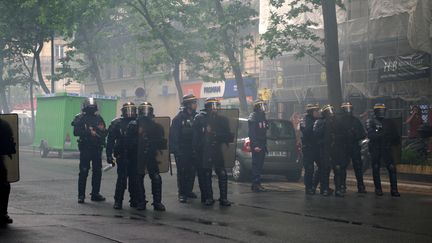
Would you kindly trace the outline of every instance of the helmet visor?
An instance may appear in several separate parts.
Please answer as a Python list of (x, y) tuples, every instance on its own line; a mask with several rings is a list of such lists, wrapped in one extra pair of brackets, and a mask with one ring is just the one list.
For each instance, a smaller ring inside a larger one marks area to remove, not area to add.
[(148, 105), (143, 105), (142, 107), (141, 105), (139, 112), (140, 112), (140, 116), (146, 117), (150, 116), (152, 111), (152, 107)]
[(131, 105), (129, 106), (123, 107), (122, 112), (123, 110), (123, 116), (127, 118), (131, 118), (136, 117), (136, 107)]

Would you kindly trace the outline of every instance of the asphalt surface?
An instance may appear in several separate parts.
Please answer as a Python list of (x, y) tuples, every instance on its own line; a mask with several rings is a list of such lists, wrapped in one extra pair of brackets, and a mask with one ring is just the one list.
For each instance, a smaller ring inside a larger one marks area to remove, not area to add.
[[(167, 174), (163, 174), (163, 200), (168, 212), (154, 212), (149, 203), (147, 211), (136, 211), (124, 203), (124, 210), (112, 210), (114, 189), (116, 176), (115, 170), (104, 173), (101, 193), (108, 198), (106, 202), (98, 203), (91, 202), (88, 197), (85, 204), (77, 204), (77, 185), (78, 163), (77, 159), (39, 158), (38, 154), (23, 152), (21, 156), (21, 181), (12, 185), (9, 212), (15, 223), (8, 227), (0, 230), (0, 242), (185, 242), (432, 242), (432, 199), (429, 184), (424, 183), (414, 191), (407, 187), (401, 187), (402, 198), (391, 198), (388, 192), (388, 186), (384, 186), (386, 192), (384, 197), (377, 197), (372, 193), (358, 195), (351, 186), (346, 198), (314, 196), (304, 196), (302, 183), (289, 183), (278, 177), (266, 177), (265, 186), (271, 191), (262, 193), (251, 193), (249, 184), (229, 182), (229, 198), (235, 204), (228, 208), (220, 208), (217, 203), (212, 207), (203, 207), (197, 199), (186, 204), (177, 203), (176, 178)], [(215, 199), (218, 197), (217, 184), (214, 180)], [(147, 200), (151, 199), (150, 190), (147, 190)], [(149, 181), (146, 176), (146, 188), (150, 188)], [(126, 192), (125, 203), (129, 199)], [(367, 190), (372, 191), (370, 183)], [(410, 186), (410, 181), (403, 182)], [(196, 184), (195, 191), (199, 192)]]

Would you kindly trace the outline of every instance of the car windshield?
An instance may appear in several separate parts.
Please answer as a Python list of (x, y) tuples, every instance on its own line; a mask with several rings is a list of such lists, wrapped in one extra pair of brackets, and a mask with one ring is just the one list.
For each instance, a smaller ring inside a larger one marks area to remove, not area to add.
[(267, 132), (267, 138), (270, 139), (290, 139), (295, 138), (295, 133), (292, 125), (291, 122), (284, 120), (269, 120), (269, 129)]
[[(275, 140), (276, 139), (291, 139), (295, 137), (295, 135), (293, 127), (290, 121), (282, 120), (271, 120), (271, 119), (267, 122), (269, 122), (269, 129), (267, 132), (267, 138)], [(240, 118), (238, 126), (238, 138), (240, 139), (248, 137), (248, 124), (247, 119)]]

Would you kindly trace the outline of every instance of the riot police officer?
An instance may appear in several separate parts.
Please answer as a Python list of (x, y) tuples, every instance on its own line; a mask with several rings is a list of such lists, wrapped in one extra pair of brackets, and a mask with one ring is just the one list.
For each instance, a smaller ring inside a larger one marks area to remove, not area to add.
[(82, 109), (82, 113), (76, 115), (72, 123), (74, 135), (79, 137), (78, 141), (78, 145), (80, 152), (80, 161), (79, 170), (80, 168), (78, 183), (78, 203), (84, 203), (85, 196), (86, 184), (91, 162), (92, 174), (92, 186), (91, 201), (105, 201), (105, 198), (100, 193), (100, 188), (102, 173), (102, 152), (107, 132), (105, 127), (105, 123), (102, 117), (97, 113), (98, 107), (94, 98), (88, 98), (83, 102)]
[[(320, 117), (319, 108), (318, 104), (309, 104), (305, 106), (306, 113), (300, 124), (300, 129), (302, 133), (302, 151), (303, 155), (304, 175), (305, 193), (309, 195), (315, 194), (316, 189), (319, 179), (319, 175), (315, 174), (315, 162), (319, 167), (319, 150), (317, 141), (315, 136), (313, 132), (313, 128), (316, 120)], [(315, 179), (316, 182), (314, 182), (314, 175)]]
[(4, 156), (8, 156), (12, 159), (12, 154), (16, 153), (15, 144), (12, 130), (9, 124), (5, 120), (0, 119), (0, 225), (10, 224), (14, 221), (8, 216), (8, 209), (7, 211), (8, 206), (9, 196), (11, 188), (7, 178), (7, 171), (4, 159)]
[[(346, 102), (341, 105), (341, 109), (343, 113), (341, 117), (344, 128), (347, 130), (349, 142), (348, 143), (349, 147), (347, 151), (347, 165), (349, 162), (351, 158), (357, 182), (358, 193), (366, 193), (365, 186), (363, 180), (363, 172), (361, 154), (361, 143), (366, 137), (365, 129), (358, 118), (353, 115), (353, 106), (350, 102)], [(346, 191), (346, 169), (342, 172), (344, 172), (342, 179), (342, 192), (345, 193)]]
[(192, 125), (193, 120), (196, 115), (197, 103), (197, 98), (192, 94), (184, 95), (181, 110), (173, 119), (170, 131), (170, 148), (175, 157), (177, 172), (178, 198), (181, 203), (186, 203), (188, 198), (194, 198), (198, 197), (193, 193), (193, 189), (196, 173), (196, 159), (193, 154), (192, 143), (193, 136)]
[(250, 144), (252, 152), (252, 183), (251, 190), (254, 192), (258, 192), (265, 191), (261, 184), (261, 174), (267, 150), (267, 138), (268, 122), (265, 113), (267, 109), (266, 103), (263, 100), (259, 99), (254, 102), (254, 106), (253, 111), (250, 115), (248, 121), (248, 135), (250, 140)]
[(217, 114), (217, 110), (220, 109), (220, 102), (214, 98), (208, 98), (205, 102), (205, 109), (201, 110), (199, 114), (195, 117), (193, 125), (193, 144), (194, 150), (200, 161), (200, 172), (204, 178), (203, 180), (202, 201), (204, 205), (209, 206), (214, 204), (212, 185), (212, 169), (214, 166), (218, 179), (220, 195), (219, 202), (221, 206), (230, 206), (231, 202), (227, 200), (228, 179), (227, 172), (225, 168), (222, 150), (222, 145), (232, 142), (235, 136), (230, 132), (229, 121), (224, 117)]
[(347, 138), (346, 131), (342, 127), (340, 121), (336, 116), (334, 108), (332, 105), (325, 105), (322, 110), (323, 119), (318, 119), (314, 125), (314, 132), (319, 140), (321, 148), (321, 152), (320, 154), (322, 161), (321, 160), (320, 176), (321, 194), (325, 196), (331, 195), (331, 192), (329, 188), (329, 180), (330, 170), (333, 169), (334, 174), (335, 192), (335, 196), (340, 197), (344, 196), (342, 189), (342, 180), (344, 172), (346, 169), (346, 151), (347, 149), (346, 144)]
[(397, 186), (397, 180), (396, 167), (392, 153), (392, 147), (400, 143), (400, 136), (395, 126), (390, 119), (386, 119), (386, 106), (383, 104), (375, 104), (374, 108), (374, 114), (373, 118), (367, 120), (366, 125), (367, 133), (369, 140), (369, 149), (372, 161), (372, 169), (376, 195), (381, 196), (383, 195), (380, 176), (380, 163), (382, 159), (385, 163), (388, 170), (391, 187), (391, 195), (395, 197), (400, 197)]
[(138, 187), (138, 191), (139, 203), (145, 205), (146, 202), (143, 182), (144, 176), (144, 170), (138, 168), (144, 168), (148, 173), (151, 180), (151, 184), (153, 197), (153, 202), (152, 204), (155, 211), (165, 211), (166, 209), (162, 202), (162, 179), (160, 175), (157, 158), (157, 154), (162, 150), (167, 149), (167, 142), (164, 136), (164, 130), (162, 126), (154, 121), (154, 109), (151, 103), (145, 102), (138, 106), (138, 119), (130, 123), (128, 127), (127, 136), (135, 142), (131, 142), (132, 145), (137, 145), (137, 169), (140, 176)]
[[(117, 178), (114, 199), (115, 200), (113, 208), (116, 209), (122, 209), (122, 205), (125, 189), (129, 186), (130, 200), (130, 204), (133, 206), (137, 204), (137, 200), (136, 189), (137, 189), (136, 160), (129, 160), (126, 132), (129, 123), (137, 117), (137, 108), (133, 102), (126, 102), (121, 109), (121, 117), (113, 120), (110, 125), (108, 131), (106, 151), (107, 162), (113, 165), (117, 165)], [(116, 163), (114, 163), (114, 156), (116, 159)]]

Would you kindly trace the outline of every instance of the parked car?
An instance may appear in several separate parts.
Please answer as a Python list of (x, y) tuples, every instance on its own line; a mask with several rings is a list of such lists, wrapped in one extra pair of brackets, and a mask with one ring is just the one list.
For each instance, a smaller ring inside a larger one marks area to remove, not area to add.
[[(294, 128), (291, 122), (287, 120), (275, 119), (269, 119), (269, 128), (267, 134), (267, 144), (268, 152), (266, 156), (263, 168), (263, 174), (283, 175), (290, 181), (296, 182), (301, 178), (303, 166), (299, 149), (296, 142), (296, 137)], [(236, 157), (235, 165), (232, 169), (232, 176), (235, 181), (244, 181), (249, 180), (251, 176), (252, 160), (252, 156), (248, 134), (248, 120), (240, 117), (239, 122)]]

